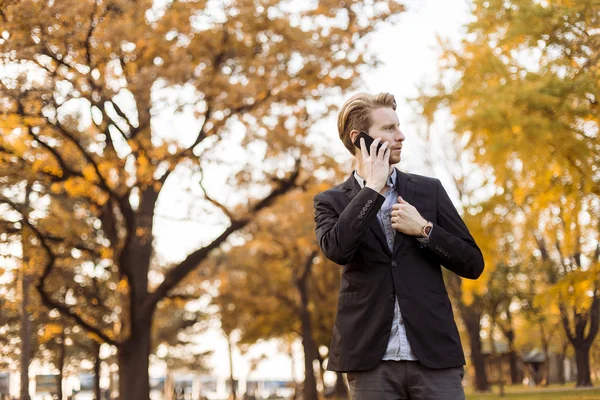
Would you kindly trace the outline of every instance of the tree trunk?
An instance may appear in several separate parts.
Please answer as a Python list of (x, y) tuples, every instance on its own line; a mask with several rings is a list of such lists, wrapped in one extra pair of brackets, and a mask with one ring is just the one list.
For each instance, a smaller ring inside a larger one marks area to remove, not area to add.
[(313, 366), (314, 355), (316, 351), (311, 335), (310, 319), (310, 315), (306, 316), (303, 311), (302, 322), (302, 338), (304, 354), (304, 358), (305, 376), (303, 394), (303, 400), (318, 400), (318, 395), (316, 383), (316, 379)]
[[(32, 279), (29, 274), (29, 242), (28, 238), (29, 234), (29, 228), (24, 226), (22, 232), (22, 257), (23, 264), (21, 270), (21, 294), (22, 298), (21, 303), (20, 324), (21, 322), (20, 337), (21, 343), (20, 366), (20, 400), (30, 400), (29, 385), (29, 371), (31, 360), (32, 351), (31, 340), (31, 327), (30, 314), (28, 310), (30, 294), (30, 288), (32, 283)], [(29, 203), (29, 198), (31, 187), (28, 182), (25, 190), (24, 219), (28, 220), (30, 208)]]
[(130, 241), (126, 246), (119, 262), (129, 281), (130, 289), (130, 304), (129, 308), (130, 338), (118, 348), (119, 378), (119, 398), (123, 400), (149, 400), (149, 358), (151, 351), (151, 332), (153, 315), (155, 308), (147, 305), (150, 295), (148, 291), (148, 273), (153, 253), (153, 219), (155, 206), (158, 194), (152, 187), (148, 187), (140, 192), (140, 202), (134, 220)]
[(131, 328), (132, 332), (129, 340), (119, 347), (118, 352), (119, 374), (119, 398), (123, 400), (149, 400), (149, 358), (151, 350), (151, 316), (148, 315), (133, 324)]
[(99, 342), (94, 342), (93, 347), (94, 345), (94, 353), (95, 357), (94, 362), (94, 394), (96, 400), (101, 400), (100, 377), (101, 369), (101, 365), (102, 361), (100, 357), (100, 350), (101, 346)]
[[(22, 271), (21, 278), (21, 289), (22, 293), (21, 312), (21, 322), (20, 337), (21, 341), (20, 374), (21, 378), (20, 389), (20, 400), (29, 400), (31, 399), (29, 391), (29, 369), (31, 361), (31, 354), (32, 350), (31, 345), (31, 326), (30, 315), (27, 309), (29, 305), (29, 293), (31, 282), (31, 278)], [(24, 254), (24, 269), (26, 262), (26, 258)]]
[(459, 307), (461, 315), (467, 329), (471, 351), (470, 358), (475, 371), (475, 390), (478, 392), (487, 392), (490, 390), (487, 375), (484, 358), (482, 352), (482, 347), (480, 335), (481, 327), (480, 329), (481, 313), (476, 304), (479, 300), (475, 300), (471, 306), (466, 306), (462, 303)]
[(504, 380), (502, 364), (502, 357), (497, 352), (496, 346), (494, 338), (494, 328), (496, 325), (495, 319), (496, 320), (495, 314), (492, 313), (490, 316), (491, 320), (489, 337), (491, 353), (490, 358), (490, 363), (494, 363), (496, 368), (498, 379), (497, 377), (497, 382), (499, 386), (499, 393), (500, 397), (505, 397), (504, 386)]
[(335, 393), (335, 399), (342, 400), (344, 400), (349, 399), (349, 395), (348, 388), (344, 380), (344, 376), (341, 372), (337, 372), (336, 374)]
[(565, 370), (565, 365), (564, 367), (566, 357), (566, 353), (568, 345), (568, 342), (564, 341), (562, 345), (562, 349), (560, 354), (559, 355), (558, 377), (558, 381), (561, 385), (565, 385), (566, 381)]
[(292, 395), (289, 400), (297, 400), (298, 396), (298, 383), (296, 380), (296, 376), (295, 359), (293, 350), (292, 345), (292, 343), (288, 343), (288, 351), (291, 362), (291, 373), (293, 384), (293, 391)]
[(542, 376), (542, 381), (541, 383), (545, 386), (549, 386), (549, 363), (550, 359), (549, 344), (550, 338), (546, 334), (544, 328), (543, 322), (541, 321), (539, 322), (542, 346), (544, 357)]
[(230, 335), (226, 335), (228, 342), (228, 354), (229, 360), (230, 374), (231, 396), (231, 400), (236, 400), (236, 391), (234, 379), (233, 353), (233, 347), (232, 340)]
[(301, 303), (299, 309), (299, 314), (301, 322), (301, 330), (304, 355), (305, 377), (303, 391), (303, 400), (318, 400), (318, 394), (316, 380), (313, 365), (313, 360), (318, 359), (318, 351), (312, 337), (312, 324), (311, 315), (309, 309), (309, 297), (307, 285), (307, 281), (310, 273), (313, 262), (314, 254), (311, 254), (308, 258), (304, 267), (304, 271), (301, 278), (297, 280), (297, 288), (300, 295)]
[[(519, 361), (514, 342), (515, 340), (515, 333), (512, 327), (512, 317), (509, 317), (509, 321), (510, 325), (507, 329), (502, 328), (503, 332), (509, 343), (509, 350), (510, 348), (509, 356), (510, 378), (511, 384), (515, 385), (522, 383), (522, 377), (520, 373), (518, 363)], [(511, 316), (510, 310), (506, 309), (507, 315)]]
[(590, 371), (590, 358), (589, 356), (590, 346), (586, 345), (580, 345), (575, 348), (575, 353), (577, 369), (577, 380), (576, 387), (592, 387), (593, 385), (591, 380)]
[(509, 354), (511, 384), (516, 385), (522, 383), (522, 377), (519, 370), (519, 361), (517, 353), (513, 350), (511, 350)]
[(577, 369), (577, 387), (593, 387), (590, 372), (590, 352), (591, 346), (598, 332), (600, 325), (600, 299), (598, 293), (598, 283), (597, 281), (592, 302), (589, 313), (581, 312), (575, 308), (572, 309), (573, 315), (573, 333), (571, 330), (571, 325), (566, 309), (563, 304), (559, 303), (559, 307), (561, 314), (562, 323), (567, 337), (569, 341), (575, 349), (575, 353)]
[(168, 368), (166, 375), (165, 383), (164, 388), (164, 400), (175, 400), (174, 391), (174, 381), (173, 372), (169, 369)]
[(469, 305), (465, 304), (462, 295), (462, 279), (453, 273), (444, 273), (444, 277), (449, 293), (457, 307), (460, 315), (466, 327), (469, 339), (470, 349), (470, 357), (475, 373), (475, 390), (478, 392), (489, 392), (489, 385), (484, 358), (482, 352), (482, 347), (480, 335), (481, 330), (480, 321), (481, 323), (482, 308), (481, 306), (482, 298), (474, 294), (473, 302)]
[(63, 396), (62, 383), (63, 379), (65, 362), (66, 358), (66, 336), (64, 332), (64, 327), (61, 336), (61, 341), (59, 345), (59, 353), (57, 363), (57, 368), (59, 371), (56, 384), (57, 386), (57, 396), (59, 400), (63, 400)]

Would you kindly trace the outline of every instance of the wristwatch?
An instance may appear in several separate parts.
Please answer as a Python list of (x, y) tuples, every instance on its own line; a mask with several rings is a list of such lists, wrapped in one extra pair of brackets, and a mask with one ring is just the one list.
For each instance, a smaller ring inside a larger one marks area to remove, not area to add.
[(427, 238), (428, 238), (433, 228), (433, 224), (429, 221), (428, 220), (424, 226), (423, 225), (422, 232), (422, 237)]

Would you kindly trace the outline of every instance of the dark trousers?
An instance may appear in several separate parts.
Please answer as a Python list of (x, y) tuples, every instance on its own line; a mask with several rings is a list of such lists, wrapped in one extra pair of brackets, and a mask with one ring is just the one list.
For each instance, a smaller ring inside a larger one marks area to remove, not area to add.
[(352, 400), (399, 400), (403, 399), (418, 400), (464, 400), (465, 396), (462, 384), (462, 379), (464, 375), (464, 370), (462, 366), (458, 367), (441, 369), (429, 369), (417, 361), (382, 361), (372, 370), (348, 373), (347, 376)]

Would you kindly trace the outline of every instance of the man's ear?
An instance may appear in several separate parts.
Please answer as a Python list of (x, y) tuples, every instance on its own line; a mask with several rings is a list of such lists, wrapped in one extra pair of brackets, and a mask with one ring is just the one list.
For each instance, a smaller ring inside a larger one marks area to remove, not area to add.
[(352, 143), (354, 143), (354, 140), (355, 142), (357, 135), (358, 137), (359, 132), (358, 130), (352, 130), (350, 133), (350, 138)]

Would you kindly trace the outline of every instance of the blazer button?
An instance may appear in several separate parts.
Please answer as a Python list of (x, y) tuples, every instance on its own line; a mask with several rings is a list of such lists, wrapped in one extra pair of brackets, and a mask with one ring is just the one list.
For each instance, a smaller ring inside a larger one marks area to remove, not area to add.
[(388, 296), (388, 300), (391, 302), (394, 302), (395, 298), (395, 297), (393, 294)]
[(358, 219), (362, 220), (363, 219), (363, 215), (359, 215), (358, 218)]
[(391, 263), (392, 267), (397, 267), (398, 263), (396, 261), (392, 261)]
[(366, 202), (369, 204), (373, 203), (374, 202), (370, 199)]
[(365, 207), (363, 207), (362, 211), (364, 212), (368, 211), (368, 209), (365, 205)]

